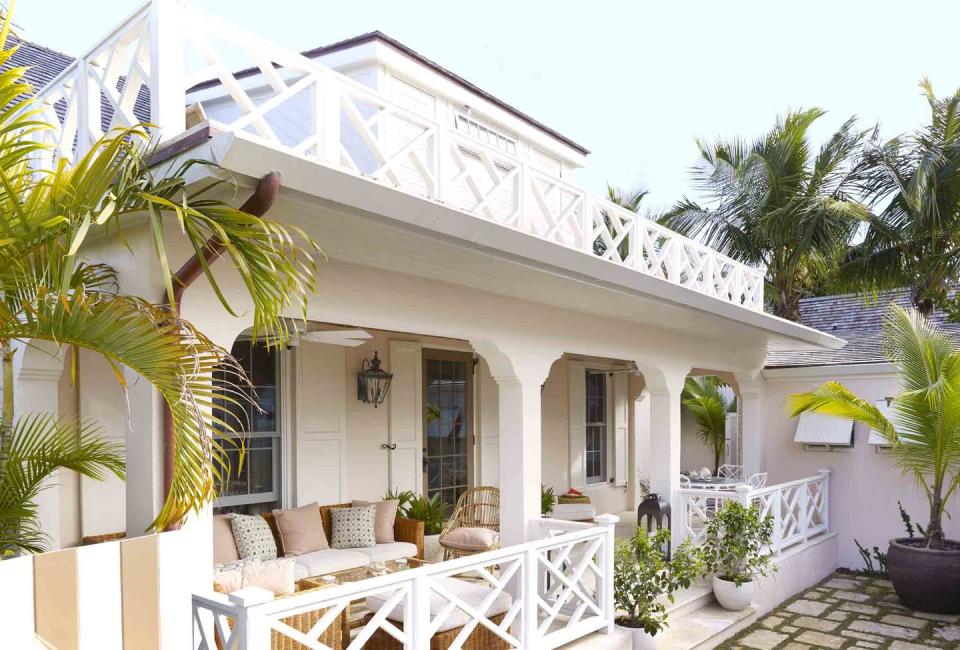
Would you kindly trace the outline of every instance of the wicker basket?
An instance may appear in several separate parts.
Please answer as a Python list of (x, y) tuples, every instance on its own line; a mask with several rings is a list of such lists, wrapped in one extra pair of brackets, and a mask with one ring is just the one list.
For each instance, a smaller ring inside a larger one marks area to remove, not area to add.
[(590, 504), (591, 502), (590, 497), (583, 495), (560, 495), (557, 499), (558, 504)]
[[(483, 625), (477, 625), (470, 635), (461, 646), (463, 650), (509, 650), (510, 645)], [(403, 650), (404, 645), (391, 636), (381, 628), (376, 630), (364, 646), (364, 650)], [(459, 627), (437, 633), (431, 638), (430, 650), (448, 650), (462, 629), (462, 627)], [(490, 618), (490, 621), (497, 625), (501, 623), (506, 614), (500, 614)], [(391, 621), (397, 628), (403, 629), (402, 622)]]

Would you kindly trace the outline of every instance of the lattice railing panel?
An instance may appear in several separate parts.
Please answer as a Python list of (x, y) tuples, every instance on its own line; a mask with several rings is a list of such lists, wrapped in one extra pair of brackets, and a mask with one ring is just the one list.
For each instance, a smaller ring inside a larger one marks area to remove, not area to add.
[(524, 219), (526, 230), (540, 238), (565, 246), (582, 250), (591, 236), (585, 225), (587, 195), (580, 189), (565, 183), (556, 178), (531, 169), (527, 185), (528, 193)]
[(446, 159), (443, 200), (447, 203), (483, 219), (516, 229), (521, 228), (521, 165), (513, 158), (481, 143), (469, 141), (466, 137), (451, 136)]

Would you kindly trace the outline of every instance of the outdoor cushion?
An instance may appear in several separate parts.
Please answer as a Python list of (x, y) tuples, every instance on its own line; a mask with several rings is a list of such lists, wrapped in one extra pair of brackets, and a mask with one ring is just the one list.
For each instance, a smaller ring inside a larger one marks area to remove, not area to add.
[[(442, 577), (435, 579), (439, 586), (469, 606), (476, 608), (489, 596), (491, 589), (487, 584), (481, 584), (450, 577)], [(457, 606), (441, 624), (437, 631), (441, 632), (461, 627), (473, 618)], [(512, 600), (507, 592), (500, 592), (483, 614), (488, 618), (507, 612), (510, 608)], [(430, 614), (431, 620), (446, 607), (449, 601), (435, 591), (430, 590)], [(373, 595), (366, 599), (366, 607), (374, 613), (384, 606), (385, 600), (393, 594)], [(404, 620), (404, 601), (400, 602), (386, 617), (391, 620), (400, 622)]]
[(397, 559), (415, 557), (417, 554), (417, 548), (415, 544), (404, 542), (391, 542), (393, 543), (379, 544), (371, 548), (359, 548), (355, 550), (369, 556), (371, 562), (384, 562)]
[(232, 515), (217, 515), (213, 517), (213, 555), (215, 564), (219, 564), (236, 561), (240, 559), (235, 543), (231, 523)]
[(334, 508), (330, 510), (332, 532), (331, 537), (331, 546), (336, 549), (346, 549), (364, 547), (372, 547), (376, 545), (376, 540), (374, 532), (376, 506), (370, 505), (369, 506), (342, 508)]
[(373, 503), (365, 501), (354, 500), (351, 504), (355, 507), (359, 507), (371, 505), (376, 505), (374, 531), (376, 544), (391, 543), (395, 541), (394, 532), (394, 527), (399, 505), (399, 500), (393, 499)]
[(271, 591), (276, 596), (290, 594), (295, 591), (295, 562), (291, 559), (280, 559), (271, 561), (254, 563), (244, 567), (240, 571), (242, 588), (257, 587)]
[(277, 550), (276, 543), (268, 523), (262, 517), (234, 514), (231, 520), (231, 525), (238, 554), (242, 559), (257, 558), (263, 560), (272, 560), (277, 558)]
[[(365, 566), (370, 563), (370, 558), (362, 552), (350, 550), (327, 549), (308, 553), (292, 558), (296, 564), (295, 575), (298, 579), (305, 577), (313, 577)], [(300, 567), (304, 570), (300, 571), (296, 567)]]
[(329, 548), (324, 530), (318, 503), (315, 502), (298, 508), (282, 510), (273, 510), (274, 519), (279, 533), (281, 546), (285, 557), (301, 555), (308, 552)]
[(484, 551), (493, 548), (499, 542), (499, 533), (486, 528), (472, 527), (458, 527), (440, 538), (440, 544), (457, 550), (472, 551)]
[(596, 511), (594, 506), (588, 503), (574, 503), (570, 504), (558, 504), (554, 506), (554, 510), (549, 516), (556, 519), (568, 521), (593, 521), (596, 515)]
[(213, 577), (214, 587), (216, 591), (229, 594), (242, 588), (242, 574), (239, 567), (232, 567), (220, 569), (215, 567)]

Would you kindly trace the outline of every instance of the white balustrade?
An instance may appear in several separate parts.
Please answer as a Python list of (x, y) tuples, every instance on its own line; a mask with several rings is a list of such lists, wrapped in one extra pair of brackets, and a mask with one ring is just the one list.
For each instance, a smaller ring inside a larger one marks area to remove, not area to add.
[(701, 543), (705, 536), (707, 526), (718, 510), (731, 500), (758, 506), (761, 516), (770, 516), (773, 520), (772, 552), (779, 553), (793, 545), (807, 541), (811, 537), (829, 530), (829, 470), (819, 470), (818, 475), (754, 490), (746, 485), (739, 485), (735, 491), (688, 488), (679, 489), (681, 497), (680, 525), (685, 539), (691, 539), (695, 545)]
[[(183, 114), (172, 115), (172, 106), (199, 102), (215, 129), (237, 132), (264, 144), (444, 204), (484, 219), (752, 310), (763, 311), (764, 270), (746, 266), (632, 212), (532, 167), (527, 161), (493, 147), (430, 117), (406, 109), (367, 85), (178, 0), (152, 0), (39, 92), (45, 121), (54, 126), (39, 136), (54, 147), (54, 155), (72, 161), (113, 128), (137, 125), (134, 105), (149, 106), (156, 139), (177, 136), (184, 127)], [(251, 65), (243, 75), (236, 73), (241, 63)], [(203, 84), (212, 79), (220, 85)]]
[[(348, 650), (360, 649), (374, 633), (388, 634), (408, 650), (428, 648), (432, 636), (454, 613), (467, 620), (451, 646), (457, 649), (480, 625), (502, 640), (507, 647), (534, 650), (554, 648), (599, 630), (611, 630), (613, 623), (613, 554), (615, 515), (598, 516), (598, 525), (544, 520), (540, 522), (542, 539), (493, 551), (274, 599), (268, 591), (247, 588), (228, 596), (214, 593), (193, 596), (194, 649), (213, 650), (219, 638), (223, 650), (268, 650), (273, 634), (313, 648), (328, 648), (318, 639), (337, 621), (346, 608), (362, 606), (365, 599), (374, 595), (385, 604), (352, 631)], [(466, 602), (450, 590), (447, 578), (463, 579), (488, 587), (489, 593), (479, 605)], [(317, 613), (317, 622), (306, 632), (292, 628), (283, 619), (311, 612)], [(497, 616), (486, 613), (504, 592), (511, 596), (509, 608)], [(402, 625), (386, 617), (398, 607), (403, 607)], [(437, 612), (437, 598), (442, 605)]]

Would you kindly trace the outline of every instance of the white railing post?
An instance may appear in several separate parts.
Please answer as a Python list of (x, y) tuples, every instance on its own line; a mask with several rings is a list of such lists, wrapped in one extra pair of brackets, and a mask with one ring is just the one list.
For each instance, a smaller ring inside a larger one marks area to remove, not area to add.
[(803, 541), (806, 542), (808, 538), (808, 532), (811, 515), (811, 507), (810, 490), (813, 483), (808, 481), (798, 488), (800, 492), (798, 496), (798, 508), (799, 512), (798, 521), (798, 532), (802, 537)]
[(404, 630), (409, 632), (410, 642), (410, 647), (404, 650), (427, 650), (430, 646), (430, 637), (429, 633), (430, 621), (430, 591), (428, 582), (429, 576), (419, 575), (413, 581), (411, 587), (410, 606), (406, 608), (407, 618), (404, 622)]
[(602, 631), (608, 634), (614, 632), (615, 610), (614, 587), (614, 561), (615, 539), (615, 527), (619, 520), (618, 516), (611, 514), (602, 514), (595, 517), (594, 521), (600, 526), (604, 527), (604, 538), (601, 556), (601, 567), (602, 578), (601, 583), (598, 587), (598, 598), (601, 610), (607, 620), (605, 627)]
[(337, 167), (341, 167), (341, 150), (342, 146), (341, 137), (341, 88), (332, 74), (323, 74), (317, 82), (318, 87), (317, 96), (320, 103), (319, 134), (318, 154), (320, 158), (328, 164)]
[(825, 533), (830, 531), (829, 508), (830, 491), (829, 489), (832, 470), (823, 468), (817, 470), (820, 477), (820, 483), (821, 517), (825, 529)]
[(274, 600), (273, 592), (258, 587), (249, 587), (229, 594), (230, 601), (238, 607), (238, 612), (235, 630), (238, 640), (237, 650), (269, 650), (271, 638), (270, 627), (264, 615), (256, 610), (254, 606)]
[(168, 139), (183, 132), (186, 128), (185, 115), (186, 98), (184, 56), (185, 11), (181, 0), (151, 0), (149, 21), (150, 55), (150, 119), (159, 131), (159, 138)]
[(514, 588), (513, 598), (522, 598), (522, 607), (520, 615), (520, 640), (524, 649), (531, 649), (539, 647), (538, 620), (539, 599), (538, 568), (537, 550), (533, 548), (527, 548), (523, 553), (522, 561), (519, 578), (515, 580), (514, 584), (519, 586), (519, 595)]

